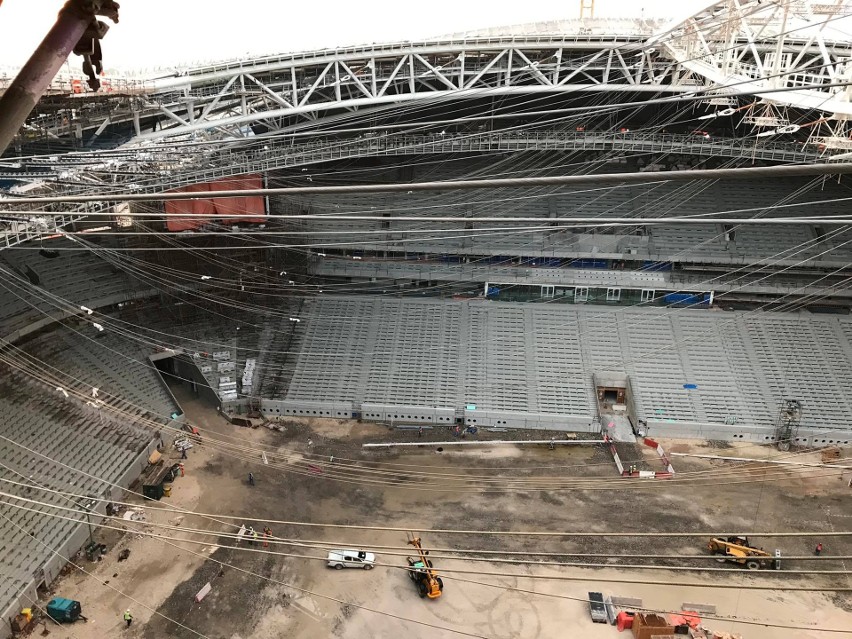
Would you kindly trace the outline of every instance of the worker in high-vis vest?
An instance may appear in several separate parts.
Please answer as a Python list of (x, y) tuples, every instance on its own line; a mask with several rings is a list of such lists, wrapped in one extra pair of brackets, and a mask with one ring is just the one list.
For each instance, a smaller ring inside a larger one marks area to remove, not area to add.
[(126, 623), (127, 628), (128, 626), (129, 628), (131, 624), (133, 619), (132, 615), (129, 609), (127, 609), (124, 613), (123, 618)]

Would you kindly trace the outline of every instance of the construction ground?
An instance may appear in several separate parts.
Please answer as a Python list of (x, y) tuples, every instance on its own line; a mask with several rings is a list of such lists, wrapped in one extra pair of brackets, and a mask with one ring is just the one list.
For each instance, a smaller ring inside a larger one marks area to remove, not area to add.
[[(464, 446), (438, 448), (428, 442), (451, 439), (447, 430), (393, 430), (383, 425), (325, 420), (288, 420), (285, 432), (234, 427), (180, 385), (172, 388), (189, 418), (209, 437), (240, 437), (245, 447), (268, 444), (293, 453), (399, 464), (387, 485), (332, 480), (323, 472), (298, 474), (229, 456), (202, 444), (192, 449), (171, 494), (146, 515), (149, 523), (231, 532), (233, 523), (264, 527), (260, 519), (375, 526), (402, 529), (310, 528), (271, 523), (273, 537), (324, 541), (343, 548), (405, 547), (407, 528), (421, 534), (445, 583), (444, 595), (436, 600), (420, 599), (405, 570), (405, 554), (378, 553), (375, 570), (330, 570), (322, 560), (272, 554), (325, 556), (324, 550), (278, 545), (266, 548), (228, 539), (149, 528), (159, 538), (99, 529), (94, 534), (109, 550), (98, 564), (83, 559), (51, 588), (53, 595), (81, 600), (87, 621), (48, 629), (54, 639), (159, 638), (264, 639), (270, 637), (411, 638), (466, 636), (495, 638), (616, 637), (616, 627), (591, 623), (586, 599), (589, 591), (642, 599), (645, 608), (675, 612), (685, 601), (715, 605), (717, 620), (704, 618), (707, 626), (751, 639), (829, 637), (819, 628), (852, 629), (852, 593), (786, 590), (780, 588), (852, 589), (849, 576), (784, 574), (796, 570), (848, 570), (852, 539), (827, 535), (852, 527), (852, 491), (849, 471), (763, 465), (725, 480), (730, 462), (675, 456), (675, 480), (618, 479), (609, 449), (601, 445)], [(754, 542), (790, 557), (811, 555), (818, 540), (832, 561), (784, 560), (782, 571), (749, 571), (734, 565), (694, 559), (613, 559), (614, 554), (702, 555), (707, 538), (634, 536), (643, 532), (823, 531), (827, 537), (754, 538)], [(758, 446), (665, 441), (669, 452), (758, 457), (780, 453)], [(430, 533), (428, 529), (506, 530), (583, 532), (624, 531), (628, 537), (516, 537)], [(606, 564), (607, 568), (499, 563), (480, 557), (438, 558), (449, 548), (520, 552), (518, 560)], [(456, 476), (446, 489), (416, 489), (406, 482), (404, 467)], [(645, 446), (620, 445), (623, 462), (654, 470), (661, 464), (656, 452)], [(587, 481), (582, 489), (506, 489), (529, 477)], [(493, 490), (465, 489), (458, 476), (487, 475), (495, 479)], [(365, 452), (363, 442), (422, 442), (422, 447)], [(193, 514), (181, 514), (169, 508), (240, 518), (215, 522)], [(656, 570), (616, 567), (616, 563), (667, 565)], [(720, 472), (689, 482), (689, 473), (716, 468)], [(213, 589), (199, 604), (194, 597), (208, 581)], [(479, 433), (479, 439), (509, 439), (514, 434)], [(130, 608), (134, 623), (126, 629), (121, 613)], [(131, 552), (124, 562), (117, 559), (123, 549)], [(816, 454), (795, 459), (819, 462)], [(246, 482), (251, 471), (257, 485)]]

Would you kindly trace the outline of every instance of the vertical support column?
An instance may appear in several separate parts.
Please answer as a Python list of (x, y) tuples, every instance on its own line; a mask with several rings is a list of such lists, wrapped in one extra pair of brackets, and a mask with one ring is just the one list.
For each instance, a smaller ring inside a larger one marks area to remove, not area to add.
[(468, 395), (467, 390), (470, 381), (468, 373), (470, 369), (470, 359), (471, 355), (470, 344), (482, 343), (485, 338), (484, 335), (472, 335), (471, 318), (471, 310), (469, 302), (463, 302), (459, 304), (458, 325), (458, 340), (457, 349), (458, 365), (455, 369), (457, 394), (454, 403), (458, 411), (464, 409), (467, 401), (476, 400), (477, 397)]
[(525, 334), (524, 339), (526, 352), (522, 358), (526, 365), (525, 375), (527, 382), (527, 392), (526, 399), (527, 403), (523, 410), (529, 414), (537, 414), (542, 413), (542, 400), (539, 380), (541, 363), (540, 358), (541, 354), (537, 352), (537, 345), (535, 337), (536, 327), (536, 313), (533, 304), (526, 304), (523, 309)]
[(559, 76), (561, 69), (561, 65), (563, 49), (561, 48), (556, 51), (555, 56), (555, 67), (552, 76), (552, 81), (554, 85), (558, 85), (559, 81)]

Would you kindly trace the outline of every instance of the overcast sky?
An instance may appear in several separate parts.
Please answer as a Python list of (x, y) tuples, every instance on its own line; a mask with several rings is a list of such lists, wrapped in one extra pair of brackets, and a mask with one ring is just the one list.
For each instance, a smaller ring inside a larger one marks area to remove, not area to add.
[[(469, 30), (537, 21), (579, 18), (580, 0), (537, 0), (533, 1), (501, 0), (428, 0), (423, 1), (377, 0), (343, 1), (337, 0), (246, 0), (242, 2), (195, 0), (120, 0), (120, 23), (112, 26), (103, 43), (105, 67), (138, 68), (165, 67), (182, 63), (241, 57), (247, 54), (277, 53), (382, 41), (410, 40)], [(0, 67), (18, 66), (25, 62), (52, 24), (65, 0), (3, 0), (0, 10)], [(595, 0), (595, 17), (672, 17), (673, 10), (683, 11), (685, 6), (707, 4), (701, 0)], [(75, 69), (80, 67), (71, 57)]]

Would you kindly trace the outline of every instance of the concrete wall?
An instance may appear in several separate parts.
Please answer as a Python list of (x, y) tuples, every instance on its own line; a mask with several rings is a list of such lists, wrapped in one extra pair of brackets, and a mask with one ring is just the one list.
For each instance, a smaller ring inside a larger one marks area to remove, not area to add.
[[(728, 425), (692, 422), (679, 422), (647, 419), (647, 433), (650, 437), (734, 441), (745, 441), (764, 444), (776, 443), (775, 429), (750, 425)], [(793, 445), (808, 446), (817, 448), (834, 445), (847, 445), (852, 443), (852, 432), (827, 429), (810, 429), (802, 428), (794, 438)]]
[(216, 392), (210, 387), (208, 382), (195, 363), (186, 356), (177, 356), (172, 358), (173, 371), (175, 375), (188, 381), (181, 381), (182, 384), (190, 386), (199, 397), (214, 406), (220, 406), (221, 402)]
[(319, 402), (284, 400), (273, 400), (261, 399), (261, 412), (267, 418), (272, 419), (280, 417), (320, 417), (344, 419), (350, 419), (355, 415), (355, 411), (351, 403), (343, 402)]
[(349, 419), (359, 415), (365, 420), (402, 424), (417, 424), (438, 426), (455, 424), (456, 414), (464, 414), (464, 425), (488, 428), (542, 429), (578, 432), (599, 432), (600, 427), (591, 416), (494, 411), (477, 409), (460, 411), (450, 406), (434, 407), (404, 405), (362, 404), (359, 408), (349, 403), (318, 402), (285, 400), (261, 400), (261, 411), (266, 418), (287, 417), (319, 417)]
[(12, 602), (10, 606), (6, 608), (3, 614), (3, 622), (0, 626), (0, 639), (6, 639), (12, 636), (10, 620), (18, 614), (22, 608), (28, 607), (32, 607), (32, 602), (37, 600), (37, 584), (35, 578), (22, 590), (18, 599)]
[(626, 399), (625, 397), (628, 418), (631, 422), (634, 428), (637, 428), (640, 417), (638, 413), (632, 386), (631, 381), (628, 376), (626, 388)]
[(595, 388), (601, 387), (618, 388), (627, 388), (628, 384), (628, 377), (626, 373), (612, 372), (595, 372), (593, 375), (593, 380)]
[(651, 437), (714, 440), (764, 442), (774, 441), (774, 429), (755, 426), (713, 424), (708, 423), (660, 420), (648, 417), (646, 435)]
[[(183, 416), (183, 410), (160, 371), (157, 367), (155, 363), (155, 357), (149, 356), (148, 358), (152, 368), (153, 368), (156, 373), (162, 387), (169, 396), (177, 409), (178, 415)], [(176, 362), (176, 357), (171, 360)], [(158, 360), (167, 358), (156, 358)]]
[[(601, 432), (598, 420), (589, 416), (498, 411), (478, 409), (461, 411), (465, 425), (485, 428), (530, 429), (593, 433)], [(647, 434), (651, 437), (754, 442), (768, 444), (775, 443), (774, 428), (752, 426), (647, 419)], [(365, 420), (402, 424), (453, 425), (458, 411), (450, 407), (401, 406), (377, 404), (362, 404), (359, 415)], [(349, 419), (359, 414), (358, 408), (348, 403), (335, 403), (277, 400), (262, 400), (261, 411), (267, 418), (286, 417), (319, 417)], [(816, 447), (852, 444), (852, 433), (802, 428), (793, 444)], [(628, 398), (628, 414), (635, 422), (637, 415), (627, 378)], [(614, 377), (602, 383), (616, 382)], [(600, 380), (596, 374), (595, 383)]]
[(519, 413), (478, 409), (464, 411), (464, 425), (486, 428), (527, 429), (537, 429), (576, 432), (600, 432), (600, 427), (596, 420), (587, 416), (535, 413)]
[(452, 407), (399, 406), (379, 404), (365, 404), (361, 404), (361, 415), (363, 419), (370, 421), (382, 421), (401, 424), (406, 423), (437, 425), (450, 425), (455, 422), (456, 410)]
[(797, 436), (793, 438), (794, 445), (818, 448), (836, 445), (848, 445), (852, 444), (852, 434), (848, 430), (840, 432), (828, 429), (807, 429), (803, 428), (798, 431)]

